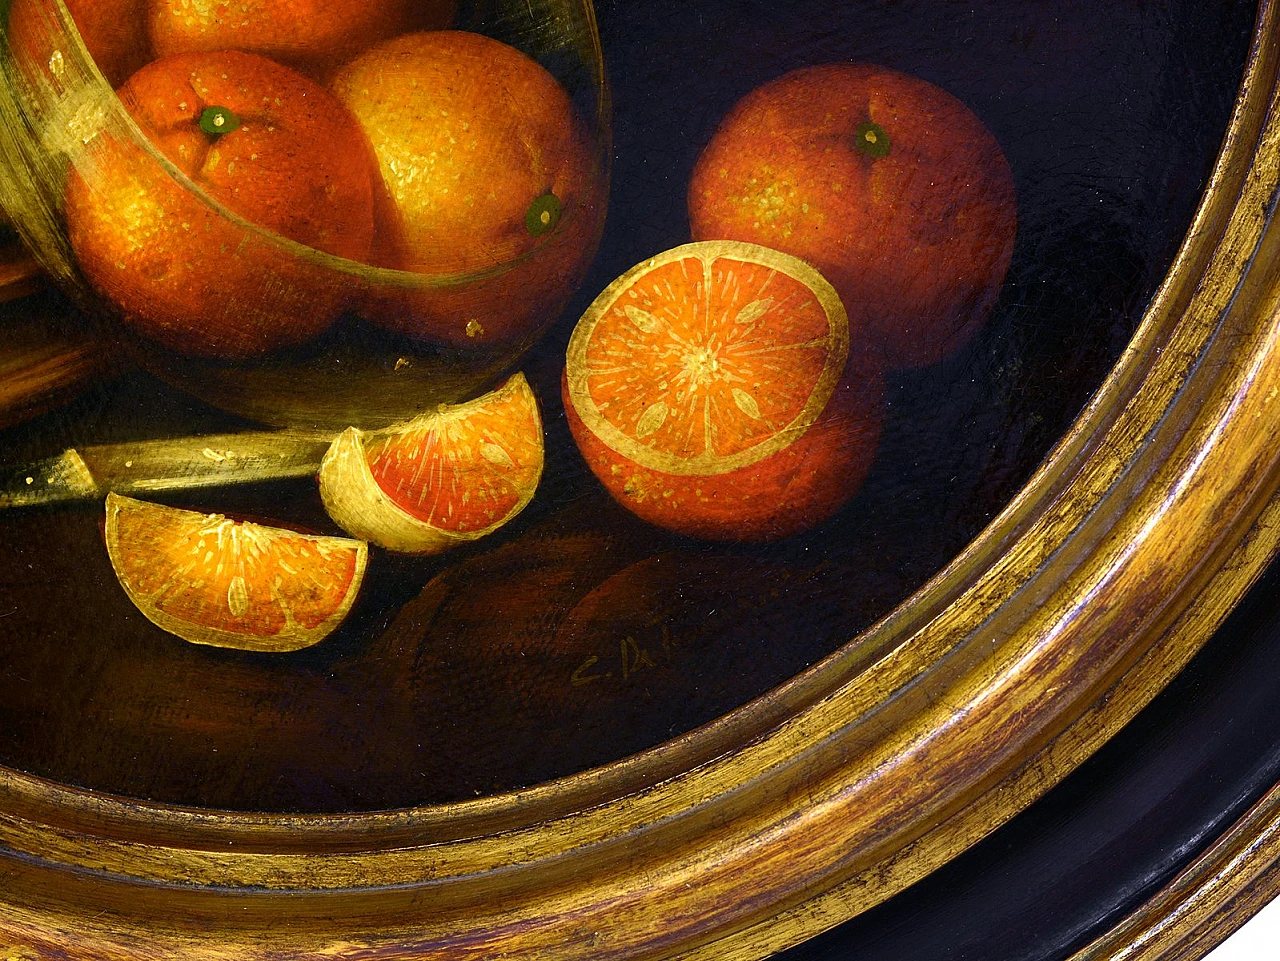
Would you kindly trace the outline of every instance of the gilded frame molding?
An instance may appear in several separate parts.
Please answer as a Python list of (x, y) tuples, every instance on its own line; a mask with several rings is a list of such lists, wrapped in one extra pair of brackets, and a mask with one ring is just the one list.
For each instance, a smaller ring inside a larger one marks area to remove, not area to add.
[(0, 769), (0, 941), (15, 958), (58, 952), (106, 959), (224, 957), (478, 958), (512, 955), (560, 959), (757, 959), (872, 907), (952, 858), (1040, 797), (1140, 710), (1199, 649), (1280, 547), (1280, 283), (1280, 8), (1262, 0), (1246, 74), (1225, 146), (1187, 239), (1124, 356), (1040, 470), (981, 536), (913, 598), (861, 638), (761, 701), (641, 757), (526, 791), (448, 806), (355, 816), (257, 816), (178, 809), (89, 794)]

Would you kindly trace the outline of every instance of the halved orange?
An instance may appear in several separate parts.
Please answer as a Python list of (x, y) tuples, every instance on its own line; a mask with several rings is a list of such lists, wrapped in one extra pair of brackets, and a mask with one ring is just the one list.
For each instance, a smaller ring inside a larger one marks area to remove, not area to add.
[(330, 634), (346, 617), (358, 592), (367, 564), (367, 544), (346, 538), (312, 535), (147, 502), (111, 493), (107, 495), (105, 541), (113, 569), (130, 599), (151, 622), (191, 643), (258, 651), (283, 652), (311, 646)]
[(859, 349), (851, 350), (850, 325), (837, 293), (815, 269), (795, 257), (756, 245), (727, 241), (709, 241), (676, 247), (638, 265), (610, 285), (589, 307), (570, 338), (563, 389), (570, 427), (586, 461), (613, 496), (641, 518), (679, 532), (712, 539), (768, 541), (799, 532), (828, 518), (858, 489), (873, 460), (882, 422), (882, 376)]
[(544, 462), (543, 431), (536, 398), (523, 374), (517, 373), (498, 389), (473, 400), (455, 405), (446, 404), (383, 432), (371, 434), (349, 427), (333, 444), (322, 462), (319, 478), (321, 497), (331, 517), (348, 533), (395, 552), (433, 554), (492, 533), (515, 517), (530, 502), (540, 479)]

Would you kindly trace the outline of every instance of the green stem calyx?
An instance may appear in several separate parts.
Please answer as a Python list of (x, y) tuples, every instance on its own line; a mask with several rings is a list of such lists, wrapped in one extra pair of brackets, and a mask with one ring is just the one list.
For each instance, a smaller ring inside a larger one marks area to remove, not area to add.
[(237, 115), (227, 108), (218, 106), (211, 106), (204, 109), (201, 113), (198, 121), (200, 128), (204, 133), (216, 136), (230, 132), (238, 128), (241, 122)]
[(854, 139), (855, 148), (862, 154), (872, 159), (879, 159), (889, 155), (891, 147), (889, 136), (883, 128), (873, 122), (869, 121), (860, 125), (855, 132)]
[(525, 225), (528, 233), (534, 236), (540, 236), (553, 230), (559, 221), (562, 213), (562, 205), (558, 197), (552, 192), (546, 192), (535, 199), (526, 212)]

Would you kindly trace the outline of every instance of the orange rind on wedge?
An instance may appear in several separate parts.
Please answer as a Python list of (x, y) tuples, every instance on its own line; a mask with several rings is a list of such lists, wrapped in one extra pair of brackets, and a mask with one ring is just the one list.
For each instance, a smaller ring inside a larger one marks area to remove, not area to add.
[(253, 651), (282, 652), (309, 647), (324, 639), (345, 619), (359, 591), (367, 564), (367, 544), (350, 538), (305, 534), (212, 514), (180, 509), (110, 493), (106, 500), (105, 541), (112, 567), (130, 600), (156, 626), (191, 643)]
[(327, 452), (319, 472), (320, 495), (332, 519), (351, 535), (396, 552), (430, 555), (484, 537), (508, 523), (530, 502), (541, 478), (544, 462), (543, 430), (536, 397), (523, 374), (516, 374), (496, 390), (463, 404), (445, 405), (385, 431), (370, 434), (353, 427), (343, 432)]

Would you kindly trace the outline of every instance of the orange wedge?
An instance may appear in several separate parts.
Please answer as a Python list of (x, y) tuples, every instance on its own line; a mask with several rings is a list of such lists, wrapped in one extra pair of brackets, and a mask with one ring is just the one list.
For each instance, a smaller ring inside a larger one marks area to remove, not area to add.
[(434, 554), (492, 533), (515, 517), (530, 501), (541, 477), (544, 461), (543, 431), (536, 398), (523, 374), (516, 374), (498, 389), (466, 403), (444, 406), (383, 432), (371, 435), (351, 427), (338, 437), (323, 460), (319, 476), (321, 497), (332, 519), (347, 532), (389, 550), (417, 554)]
[(358, 592), (367, 564), (367, 544), (346, 538), (310, 535), (142, 501), (112, 493), (107, 495), (105, 541), (113, 569), (131, 601), (155, 625), (191, 643), (258, 651), (283, 652), (311, 646), (330, 634), (346, 617)]

